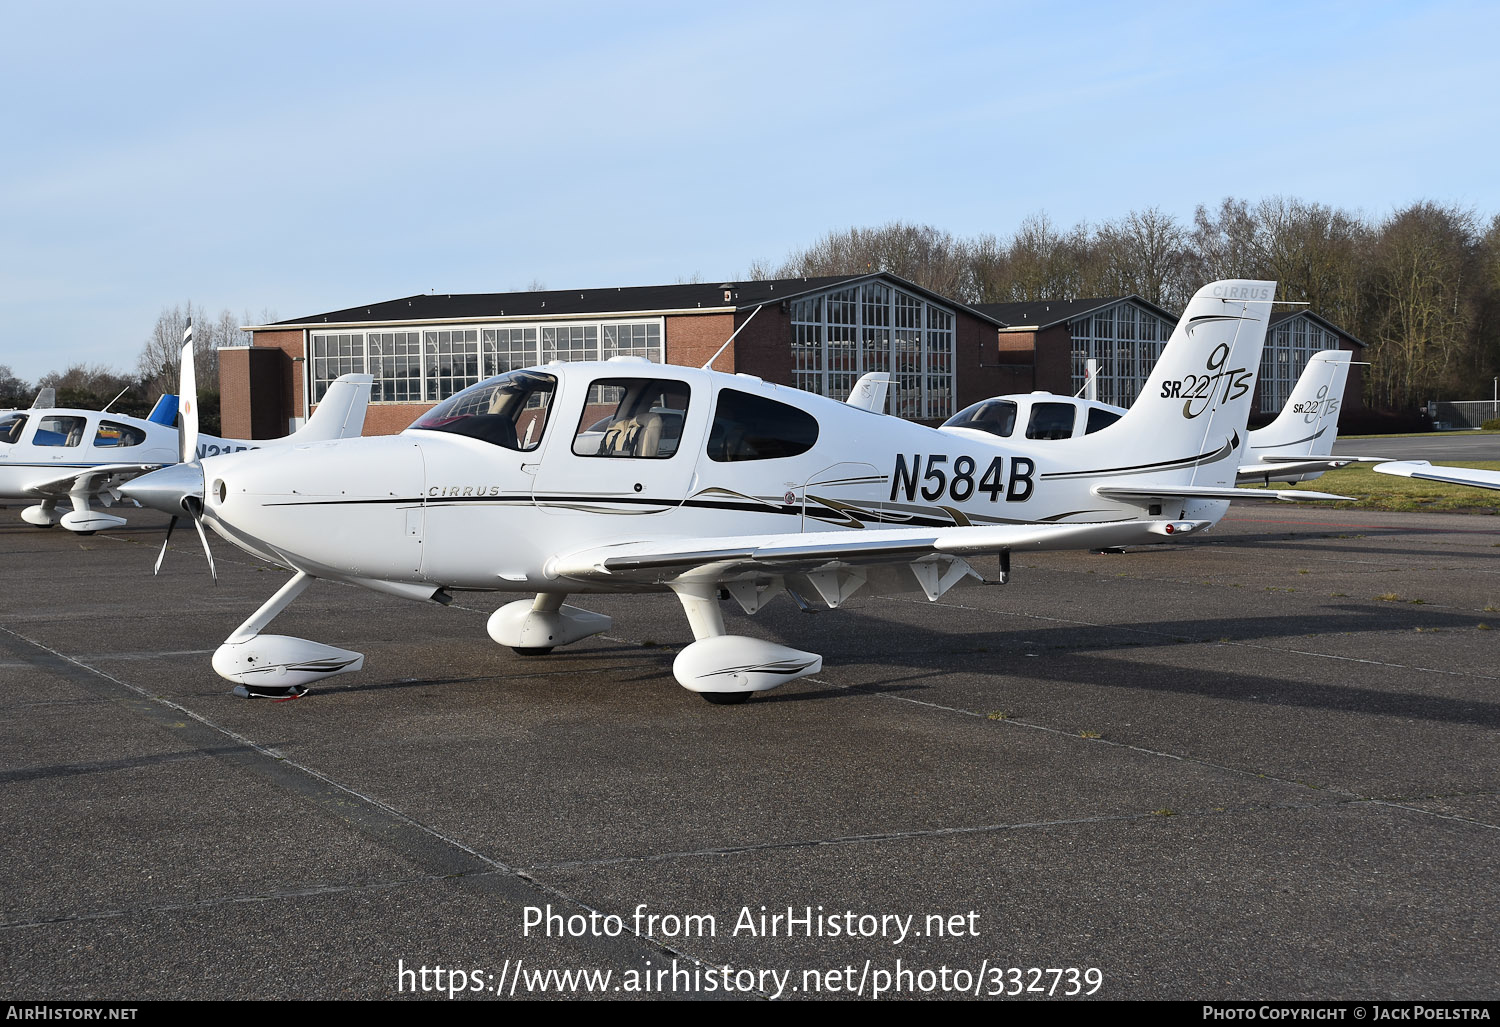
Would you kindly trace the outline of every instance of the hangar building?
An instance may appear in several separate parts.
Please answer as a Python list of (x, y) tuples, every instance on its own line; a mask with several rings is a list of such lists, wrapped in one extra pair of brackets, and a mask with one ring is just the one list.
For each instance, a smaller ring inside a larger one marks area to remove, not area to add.
[[(1041, 390), (1070, 395), (1082, 390), (1087, 360), (1099, 360), (1099, 400), (1126, 406), (1134, 400), (1176, 324), (1176, 315), (1137, 296), (967, 306), (884, 272), (861, 275), (625, 288), (482, 294), (422, 294), (247, 328), (252, 343), (220, 351), (221, 425), (227, 437), (279, 438), (305, 418), (334, 378), (350, 371), (375, 375), (366, 434), (397, 433), (437, 402), (481, 380), (512, 369), (557, 360), (594, 360), (629, 354), (658, 361), (700, 367), (734, 336), (713, 367), (743, 373), (842, 399), (863, 372), (886, 369), (895, 375), (888, 410), (933, 425), (989, 395)], [(1259, 411), (1278, 411), (1309, 356), (1322, 348), (1362, 348), (1363, 344), (1312, 312), (1274, 313), (1257, 385)], [(1356, 365), (1346, 388), (1345, 408), (1361, 405), (1362, 377)]]
[(278, 437), (315, 405), (334, 377), (360, 371), (376, 376), (365, 433), (397, 433), (432, 405), (467, 386), (510, 369), (558, 360), (594, 360), (626, 355), (701, 367), (738, 331), (733, 343), (713, 364), (717, 370), (744, 373), (843, 399), (865, 371), (889, 370), (896, 376), (890, 411), (915, 420), (939, 423), (971, 401), (1030, 386), (1030, 370), (997, 362), (994, 341), (1001, 324), (986, 315), (886, 273), (866, 275), (630, 288), (489, 294), (419, 295), (248, 328), (253, 344), (220, 351), (221, 421), (226, 436), (252, 438)]
[[(975, 305), (975, 309), (1002, 323), (998, 338), (999, 359), (1032, 368), (1033, 388), (1071, 396), (1083, 390), (1088, 359), (1098, 360), (1098, 400), (1127, 408), (1134, 401), (1177, 323), (1179, 316), (1134, 295), (1079, 300)], [(1363, 350), (1365, 344), (1313, 312), (1301, 310), (1273, 312), (1257, 378), (1255, 411), (1268, 418), (1279, 412), (1312, 354), (1326, 349)], [(1350, 369), (1343, 404), (1345, 411), (1363, 408), (1363, 368), (1357, 365)]]

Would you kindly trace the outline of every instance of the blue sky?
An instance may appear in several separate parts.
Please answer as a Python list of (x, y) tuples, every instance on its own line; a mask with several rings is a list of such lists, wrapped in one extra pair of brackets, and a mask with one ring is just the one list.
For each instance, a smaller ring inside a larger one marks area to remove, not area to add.
[(28, 380), (78, 361), (131, 368), (160, 310), (183, 302), (285, 318), (416, 293), (637, 285), (743, 277), (753, 260), (777, 261), (830, 230), (904, 219), (961, 234), (1010, 234), (1025, 215), (1043, 210), (1062, 227), (1156, 205), (1187, 220), (1198, 203), (1285, 194), (1379, 216), (1420, 198), (1500, 212), (1495, 41), (1500, 35), (1500, 5), (1480, 3), (1220, 4), (963, 3), (545, 4), (459, 3), (50, 3), (0, 1), (0, 361)]

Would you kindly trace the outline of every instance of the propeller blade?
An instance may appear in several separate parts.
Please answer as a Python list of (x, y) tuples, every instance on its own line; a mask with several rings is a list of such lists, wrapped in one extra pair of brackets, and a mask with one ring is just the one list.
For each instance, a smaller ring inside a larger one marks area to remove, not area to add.
[(190, 317), (185, 331), (180, 361), (179, 402), (179, 463), (186, 463), (196, 458), (198, 437), (198, 401), (194, 361), (193, 328)]
[(217, 584), (216, 566), (202, 525), (201, 517), (196, 515), (193, 518), (193, 522), (202, 543), (203, 547), (210, 569), (211, 575), (215, 584)]
[(167, 547), (173, 530), (178, 520), (177, 516), (173, 515), (170, 519), (165, 538), (160, 552), (156, 561), (153, 573), (154, 576), (158, 575), (164, 560), (167, 551)]

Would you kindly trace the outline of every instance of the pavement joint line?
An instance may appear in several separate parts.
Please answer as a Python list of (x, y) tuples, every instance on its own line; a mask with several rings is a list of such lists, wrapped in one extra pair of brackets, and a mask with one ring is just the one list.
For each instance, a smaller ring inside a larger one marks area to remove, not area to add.
[(1167, 814), (1153, 811), (996, 824), (966, 825), (763, 843), (569, 861), (558, 861), (537, 864), (529, 869), (533, 872), (577, 869), (633, 863), (650, 863), (682, 859), (740, 855), (772, 851), (901, 841), (1077, 826), (1144, 821), (1154, 817), (1194, 818), (1277, 811), (1322, 810), (1362, 805), (1367, 801), (1356, 798), (1334, 804), (1292, 802), (1178, 811)]
[[(1282, 654), (1301, 655), (1317, 658), (1364, 664), (1420, 673), (1445, 675), (1484, 680), (1500, 680), (1500, 676), (1440, 668), (1417, 667), (1410, 665), (1241, 641), (1222, 642), (1215, 639), (1193, 639), (1189, 642), (1199, 644), (1235, 646)], [(959, 603), (928, 602), (898, 595), (886, 595), (872, 598), (918, 605), (938, 605), (977, 613), (1027, 619), (1175, 639), (1182, 637), (1173, 633), (1126, 625), (1099, 623), (1011, 610), (990, 610)]]
[[(591, 914), (603, 914), (602, 910), (498, 859), (486, 855), (428, 825), (414, 819), (387, 803), (336, 780), (320, 771), (289, 758), (270, 747), (261, 745), (231, 729), (217, 724), (181, 704), (143, 689), (0, 624), (0, 631), (73, 667), (84, 674), (96, 677), (127, 690), (149, 703), (165, 707), (193, 720), (203, 727), (233, 740), (243, 747), (280, 767), (289, 768), (357, 799), (367, 807), (450, 848), (465, 854), (495, 870), (492, 879), (518, 881), (547, 896), (580, 908)], [(633, 935), (619, 940), (628, 944), (646, 943), (661, 953), (690, 960), (705, 966), (704, 961), (684, 949), (652, 937)], [(603, 947), (613, 949), (621, 947), (611, 943)], [(613, 943), (617, 939), (601, 939)]]
[(1369, 799), (1372, 804), (1381, 805), (1429, 816), (1485, 828), (1494, 831), (1500, 831), (1500, 825), (1453, 814), (1441, 813), (1431, 810), (1424, 809), (1401, 802), (1391, 800)]

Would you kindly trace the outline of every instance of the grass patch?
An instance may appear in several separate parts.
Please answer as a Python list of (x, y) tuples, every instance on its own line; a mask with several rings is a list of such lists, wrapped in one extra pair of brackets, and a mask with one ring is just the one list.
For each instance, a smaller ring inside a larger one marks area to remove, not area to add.
[(1087, 739), (1098, 739), (1102, 738), (1102, 734), (1100, 732), (1084, 730), (1080, 732), (1080, 737)]
[[(1334, 508), (1416, 512), (1500, 513), (1500, 491), (1434, 482), (1376, 473), (1371, 464), (1354, 464), (1325, 474), (1318, 479), (1293, 485), (1273, 483), (1272, 488), (1329, 492), (1356, 497), (1354, 502), (1325, 504)], [(1493, 470), (1500, 470), (1500, 461), (1474, 461), (1470, 462), (1451, 462), (1448, 466)], [(1265, 486), (1245, 483), (1239, 486), (1257, 488)]]

